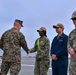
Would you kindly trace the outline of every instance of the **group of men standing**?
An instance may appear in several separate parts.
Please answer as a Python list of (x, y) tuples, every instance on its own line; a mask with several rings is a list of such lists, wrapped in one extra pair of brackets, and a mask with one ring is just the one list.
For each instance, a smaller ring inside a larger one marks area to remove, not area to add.
[[(76, 75), (76, 68), (75, 70), (76, 66), (76, 11), (74, 11), (72, 15), (71, 21), (72, 20), (75, 26), (75, 29), (69, 34), (69, 38), (63, 31), (64, 31), (64, 25), (60, 23), (57, 23), (59, 24), (53, 26), (53, 27), (56, 31), (58, 35), (54, 37), (54, 38), (51, 45), (51, 51), (50, 48), (50, 42), (46, 35), (47, 31), (45, 27), (42, 27), (38, 30), (36, 31), (38, 32), (40, 36), (35, 42), (35, 44), (33, 48), (31, 49), (28, 48), (27, 43), (25, 39), (25, 37), (20, 31), (21, 27), (23, 27), (22, 22), (23, 24), (23, 21), (16, 19), (14, 23), (14, 27), (11, 29), (6, 31), (2, 36), (0, 42), (0, 47), (3, 51), (2, 61), (1, 68), (1, 75), (7, 75), (7, 74), (10, 68), (10, 75), (18, 75), (21, 68), (21, 47), (25, 50), (27, 54), (37, 51), (35, 66), (34, 71), (34, 75), (47, 75), (48, 70), (50, 65), (50, 58), (51, 55), (52, 61), (52, 75), (67, 75), (68, 67), (68, 51), (71, 56), (70, 61), (69, 71), (69, 75)], [(50, 51), (50, 55), (49, 57), (49, 49)]]

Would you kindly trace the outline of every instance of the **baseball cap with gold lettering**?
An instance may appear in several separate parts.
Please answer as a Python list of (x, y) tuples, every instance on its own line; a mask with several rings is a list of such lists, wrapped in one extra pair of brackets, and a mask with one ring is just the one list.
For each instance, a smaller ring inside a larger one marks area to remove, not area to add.
[(22, 26), (20, 27), (23, 27), (22, 22), (23, 24), (23, 21), (17, 19), (14, 21), (18, 23)]
[(46, 28), (45, 27), (41, 27), (38, 31), (37, 29), (37, 32), (44, 31), (46, 31)]
[(64, 27), (63, 24), (59, 23), (57, 25), (53, 25), (53, 28), (62, 28), (64, 31)]

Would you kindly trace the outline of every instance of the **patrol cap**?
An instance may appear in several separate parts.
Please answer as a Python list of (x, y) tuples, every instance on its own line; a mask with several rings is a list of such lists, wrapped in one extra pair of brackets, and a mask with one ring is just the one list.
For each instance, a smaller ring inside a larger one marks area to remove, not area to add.
[(53, 28), (62, 28), (64, 31), (64, 27), (63, 24), (59, 23), (57, 25), (53, 25)]
[(76, 20), (76, 12), (75, 10), (72, 14), (72, 18), (70, 19), (75, 20)]
[(46, 28), (45, 27), (41, 27), (38, 31), (37, 29), (37, 32), (44, 31), (46, 31)]
[(24, 22), (22, 21), (17, 19), (14, 21), (18, 23), (23, 27), (22, 23)]

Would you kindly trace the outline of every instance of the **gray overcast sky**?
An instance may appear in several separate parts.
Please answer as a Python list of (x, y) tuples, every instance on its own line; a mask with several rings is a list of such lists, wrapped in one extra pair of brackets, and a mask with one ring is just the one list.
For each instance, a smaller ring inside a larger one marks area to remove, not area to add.
[(29, 48), (33, 47), (34, 45), (35, 40), (39, 37), (38, 32), (37, 34), (36, 30), (43, 26), (47, 28), (47, 33), (48, 37), (52, 43), (52, 38), (53, 40), (54, 36), (56, 36), (56, 32), (55, 31), (52, 27), (54, 24), (61, 23), (65, 26), (65, 28), (64, 32), (68, 35), (73, 28), (74, 30), (74, 26), (71, 20), (70, 21), (71, 15), (73, 12), (74, 11), (76, 10), (76, 0), (0, 0), (0, 36), (7, 30), (13, 27), (14, 20), (16, 19), (20, 19), (24, 21), (23, 25), (25, 26), (21, 29), (21, 32), (25, 35)]

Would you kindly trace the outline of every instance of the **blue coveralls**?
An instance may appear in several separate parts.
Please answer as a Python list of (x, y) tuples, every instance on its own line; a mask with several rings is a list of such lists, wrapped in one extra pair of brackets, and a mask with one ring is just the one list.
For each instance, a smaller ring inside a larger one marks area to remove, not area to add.
[(67, 75), (68, 63), (68, 53), (67, 46), (68, 36), (63, 33), (58, 39), (58, 36), (56, 36), (53, 40), (51, 47), (50, 55), (51, 54), (52, 55), (53, 54), (57, 54), (55, 55), (59, 58), (56, 60), (52, 60), (52, 75)]

